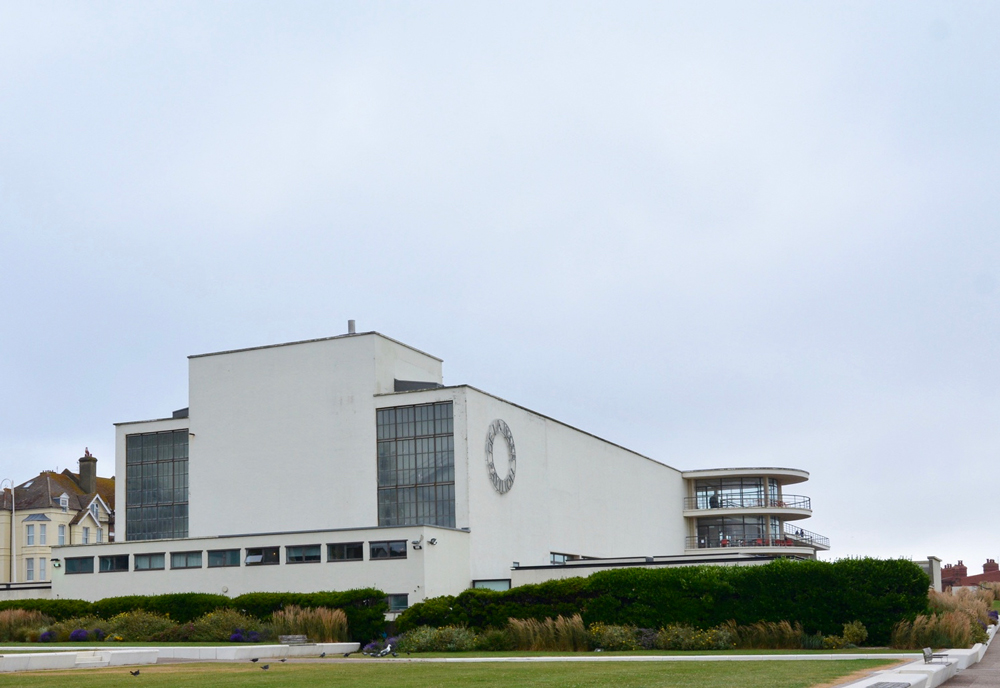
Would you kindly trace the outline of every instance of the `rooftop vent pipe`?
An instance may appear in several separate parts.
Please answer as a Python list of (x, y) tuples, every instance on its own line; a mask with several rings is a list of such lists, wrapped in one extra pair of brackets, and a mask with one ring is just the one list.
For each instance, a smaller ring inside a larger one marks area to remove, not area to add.
[(351, 319), (349, 320), (348, 321), (348, 334), (352, 334), (352, 335), (356, 333), (355, 328), (355, 320)]

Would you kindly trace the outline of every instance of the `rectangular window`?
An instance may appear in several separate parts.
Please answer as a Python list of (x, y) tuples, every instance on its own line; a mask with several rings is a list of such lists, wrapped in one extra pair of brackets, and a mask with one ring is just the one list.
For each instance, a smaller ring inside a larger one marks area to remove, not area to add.
[(202, 551), (191, 551), (189, 552), (175, 552), (171, 553), (171, 569), (202, 568)]
[(90, 527), (82, 527), (82, 544), (89, 544), (90, 534)]
[(511, 587), (511, 579), (491, 579), (487, 580), (473, 580), (473, 589), (485, 589), (499, 591), (508, 591)]
[(389, 607), (388, 612), (400, 612), (406, 610), (408, 607), (408, 594), (389, 594), (387, 597)]
[(42, 557), (38, 560), (40, 565), (38, 566), (39, 572), (39, 580), (43, 581), (47, 580), (47, 558)]
[(350, 543), (338, 543), (328, 544), (328, 562), (339, 561), (363, 561), (363, 542), (352, 542)]
[(208, 551), (208, 562), (207, 564), (209, 568), (218, 567), (236, 567), (240, 566), (240, 553), (239, 549), (230, 549), (228, 550), (212, 550)]
[(100, 572), (127, 572), (129, 569), (129, 555), (124, 554), (122, 555), (114, 555), (100, 556)]
[(126, 541), (169, 538), (186, 538), (188, 534), (188, 429), (174, 431), (127, 435), (126, 440)]
[(35, 530), (33, 524), (26, 525), (26, 546), (33, 546), (35, 543)]
[(47, 545), (47, 524), (39, 524), (39, 545)]
[(265, 547), (263, 548), (246, 548), (246, 555), (245, 564), (249, 566), (260, 565), (275, 565), (280, 563), (279, 547)]
[(320, 545), (299, 546), (286, 546), (286, 564), (299, 563), (312, 563), (321, 561), (321, 550)]
[(134, 554), (134, 571), (160, 570), (164, 570), (165, 566), (165, 553), (155, 553), (151, 554)]
[(102, 543), (103, 541), (103, 529), (101, 528), (97, 528), (96, 533), (97, 539), (97, 543)]
[(378, 409), (376, 413), (377, 439), (378, 511), (380, 526), (428, 524), (450, 527), (455, 527), (453, 404), (449, 401), (429, 404)]
[(34, 581), (34, 558), (25, 558), (26, 574), (26, 581)]
[(389, 541), (369, 542), (370, 549), (369, 560), (384, 559), (393, 559), (391, 558), (404, 559), (407, 557), (407, 540), (401, 540), (397, 541)]
[(66, 525), (59, 525), (58, 530), (57, 541), (59, 546), (64, 546), (66, 543)]
[(65, 574), (73, 574), (94, 573), (94, 557), (73, 557), (65, 559)]

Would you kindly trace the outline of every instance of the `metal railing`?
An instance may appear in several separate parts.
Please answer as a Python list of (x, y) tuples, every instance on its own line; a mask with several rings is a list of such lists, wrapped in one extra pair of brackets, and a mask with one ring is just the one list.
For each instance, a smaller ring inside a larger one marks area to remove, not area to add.
[(744, 548), (765, 547), (769, 548), (784, 547), (808, 547), (822, 549), (829, 549), (830, 545), (829, 539), (818, 534), (786, 526), (786, 531), (783, 537), (721, 537), (711, 540), (707, 538), (698, 536), (687, 536), (685, 549), (724, 548)]
[(796, 544), (796, 546), (810, 546), (829, 550), (830, 546), (830, 541), (828, 537), (800, 528), (795, 527), (787, 522), (784, 526), (784, 531), (786, 538), (791, 538)]
[(684, 509), (688, 510), (705, 509), (756, 508), (765, 509), (775, 509), (786, 508), (811, 510), (811, 499), (805, 496), (797, 495), (783, 495), (779, 497), (770, 497), (731, 495), (714, 496), (701, 494), (695, 497), (685, 498)]

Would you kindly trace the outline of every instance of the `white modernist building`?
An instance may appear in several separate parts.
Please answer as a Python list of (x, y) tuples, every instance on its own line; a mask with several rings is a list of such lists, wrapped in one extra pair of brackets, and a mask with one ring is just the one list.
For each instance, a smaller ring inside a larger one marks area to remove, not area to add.
[(812, 512), (808, 498), (786, 494), (785, 487), (808, 479), (806, 471), (777, 468), (682, 471), (467, 385), (443, 386), (442, 360), (376, 333), (352, 333), (338, 337), (194, 356), (189, 358), (189, 406), (169, 418), (116, 424), (116, 542), (54, 548), (53, 594), (63, 597), (93, 599), (119, 595), (198, 591), (234, 595), (246, 592), (339, 590), (372, 586), (386, 591), (395, 610), (431, 596), (457, 593), (471, 586), (498, 588), (612, 566), (654, 566), (696, 562), (759, 563), (779, 556), (809, 558), (829, 546), (825, 539), (795, 526)]

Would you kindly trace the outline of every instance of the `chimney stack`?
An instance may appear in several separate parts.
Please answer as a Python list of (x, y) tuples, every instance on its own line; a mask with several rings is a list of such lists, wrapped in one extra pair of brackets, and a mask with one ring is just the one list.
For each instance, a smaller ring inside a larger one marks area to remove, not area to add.
[(97, 458), (90, 454), (89, 449), (85, 447), (85, 455), (79, 459), (79, 484), (82, 490), (87, 494), (91, 494), (96, 492), (97, 483), (96, 466)]
[(964, 578), (968, 575), (967, 572), (967, 567), (964, 565), (962, 560), (958, 560), (958, 564), (953, 567), (953, 573), (956, 577), (960, 578)]
[(355, 320), (351, 319), (349, 320), (348, 321), (348, 334), (352, 335), (356, 333), (355, 328)]
[(995, 572), (1000, 570), (1000, 567), (994, 559), (988, 559), (983, 566), (983, 572), (986, 573)]

